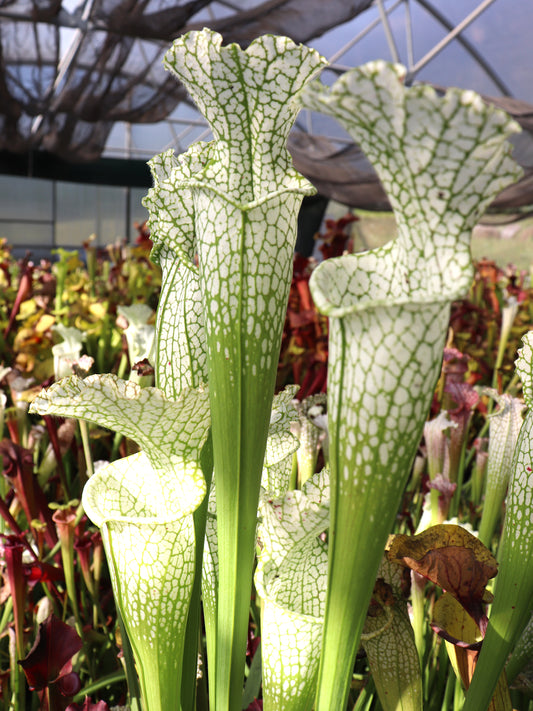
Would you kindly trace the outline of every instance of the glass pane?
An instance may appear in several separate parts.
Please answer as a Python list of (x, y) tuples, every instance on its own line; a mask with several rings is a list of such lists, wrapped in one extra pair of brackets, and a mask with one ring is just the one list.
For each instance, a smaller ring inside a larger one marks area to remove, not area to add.
[(21, 218), (25, 220), (35, 220), (41, 222), (52, 220), (53, 212), (53, 195), (52, 182), (38, 179), (0, 175), (0, 220), (17, 220)]
[(12, 246), (22, 248), (17, 250), (18, 254), (27, 250), (31, 251), (33, 255), (36, 251), (40, 254), (43, 247), (47, 253), (53, 245), (53, 230), (52, 223), (47, 224), (45, 223), (40, 224), (31, 222), (18, 221), (12, 222), (0, 220), (0, 237), (7, 239), (8, 243)]
[(102, 245), (110, 244), (118, 239), (122, 240), (128, 236), (127, 219), (127, 188), (123, 187), (115, 187), (99, 186), (97, 190), (98, 223), (98, 227), (96, 231), (97, 237), (97, 244)]
[(146, 196), (149, 188), (130, 188), (130, 213), (128, 227), (130, 241), (135, 241), (138, 234), (138, 230), (134, 227), (135, 223), (142, 224), (148, 219), (148, 213), (140, 201)]
[(57, 210), (56, 245), (64, 247), (78, 247), (92, 235), (96, 234), (96, 245), (105, 245), (125, 236), (126, 232), (126, 189), (120, 187), (100, 186), (57, 182)]

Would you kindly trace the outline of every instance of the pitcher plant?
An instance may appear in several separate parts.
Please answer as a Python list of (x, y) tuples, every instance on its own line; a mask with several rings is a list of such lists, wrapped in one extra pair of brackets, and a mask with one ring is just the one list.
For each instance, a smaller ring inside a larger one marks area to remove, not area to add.
[[(150, 161), (154, 185), (145, 199), (153, 244), (152, 257), (162, 268), (162, 284), (153, 347), (133, 351), (152, 361), (156, 387), (147, 387), (109, 375), (71, 376), (53, 385), (32, 403), (34, 413), (80, 418), (114, 430), (137, 443), (139, 452), (107, 464), (88, 480), (81, 500), (88, 517), (101, 529), (118, 609), (133, 650), (145, 711), (208, 708), (196, 700), (198, 656), (205, 628), (210, 706), (212, 711), (241, 711), (253, 573), (261, 611), (264, 711), (345, 710), (359, 643), (367, 650), (379, 694), (385, 694), (390, 673), (382, 659), (399, 638), (409, 641), (408, 709), (421, 709), (421, 685), (417, 653), (396, 571), (382, 559), (426, 420), (440, 369), (452, 301), (466, 293), (472, 278), (469, 241), (472, 227), (499, 191), (520, 177), (507, 138), (519, 128), (504, 112), (487, 106), (474, 92), (451, 89), (442, 95), (427, 86), (404, 87), (405, 68), (377, 61), (345, 73), (331, 88), (311, 81), (326, 63), (317, 52), (279, 36), (258, 37), (245, 51), (236, 45), (222, 46), (221, 35), (206, 29), (178, 38), (167, 53), (164, 65), (182, 82), (211, 127), (212, 141), (194, 144), (180, 157), (168, 150)], [(301, 201), (316, 189), (292, 167), (286, 140), (301, 107), (334, 116), (364, 150), (387, 192), (398, 226), (398, 237), (379, 249), (325, 260), (312, 274), (311, 289), (317, 308), (330, 319), (327, 427), (324, 397), (293, 406), (294, 386), (273, 397)], [(388, 709), (401, 702), (403, 657), (398, 647), (394, 652), (394, 694), (383, 706)], [(375, 586), (379, 568), (393, 590), (394, 613)], [(525, 518), (530, 501), (519, 495), (510, 505)], [(327, 436), (327, 461), (318, 462), (319, 443)], [(367, 615), (371, 599), (379, 608), (373, 622)]]

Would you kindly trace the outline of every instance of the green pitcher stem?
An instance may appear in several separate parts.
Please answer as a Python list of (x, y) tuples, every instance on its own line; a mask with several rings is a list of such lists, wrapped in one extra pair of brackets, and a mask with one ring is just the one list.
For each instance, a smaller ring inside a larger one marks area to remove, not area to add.
[[(212, 127), (214, 140), (203, 149), (188, 151), (189, 161), (168, 170), (165, 162), (154, 165), (157, 184), (147, 200), (156, 234), (158, 258), (166, 259), (163, 244), (185, 263), (198, 253), (202, 323), (194, 323), (192, 345), (201, 339), (205, 327), (216, 483), (219, 580), (215, 645), (208, 639), (208, 649), (216, 649), (215, 687), (216, 711), (240, 710), (255, 543), (257, 507), (278, 357), (289, 286), (298, 210), (304, 194), (315, 192), (309, 183), (292, 169), (285, 142), (298, 110), (293, 97), (324, 63), (318, 54), (285, 38), (263, 37), (253, 41), (245, 52), (236, 45), (222, 46), (222, 37), (208, 29), (178, 38), (165, 58), (165, 66), (176, 74)], [(177, 365), (162, 352), (160, 382)], [(167, 326), (158, 316), (161, 346)], [(178, 366), (189, 357), (176, 351)]]
[[(181, 696), (182, 711), (195, 711), (196, 707), (198, 663), (198, 653), (202, 654), (203, 650), (201, 646), (201, 599), (202, 567), (207, 513), (208, 507), (208, 494), (193, 515), (194, 521), (196, 550), (195, 555), (195, 575), (185, 636), (185, 648), (188, 652), (184, 655), (182, 691)], [(211, 432), (209, 434), (201, 453), (201, 463), (208, 493), (209, 492), (213, 473), (213, 457)], [(196, 648), (197, 654), (193, 653)]]
[(117, 619), (121, 633), (125, 670), (128, 689), (129, 703), (131, 711), (142, 711), (141, 698), (141, 694), (138, 677), (137, 677), (133, 652), (119, 609), (117, 609)]

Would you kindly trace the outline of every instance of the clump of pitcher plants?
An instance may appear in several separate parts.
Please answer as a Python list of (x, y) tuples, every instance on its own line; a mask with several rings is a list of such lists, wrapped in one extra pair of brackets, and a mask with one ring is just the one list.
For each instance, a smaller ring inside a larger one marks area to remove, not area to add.
[[(533, 578), (531, 457), (533, 378), (532, 291), (525, 276), (484, 261), (473, 269), (469, 247), (470, 231), (499, 191), (520, 177), (507, 140), (519, 127), (503, 112), (487, 106), (475, 93), (451, 89), (441, 95), (426, 86), (405, 87), (403, 67), (376, 61), (349, 71), (328, 87), (317, 78), (326, 61), (315, 51), (275, 35), (258, 38), (244, 51), (205, 29), (177, 39), (166, 54), (165, 66), (182, 82), (212, 127), (213, 141), (195, 144), (181, 156), (167, 150), (149, 162), (154, 184), (144, 201), (150, 220), (135, 253), (111, 248), (105, 261), (87, 245), (87, 270), (76, 255), (61, 253), (52, 268), (26, 260), (15, 270), (6, 251), (0, 269), (13, 303), (3, 307), (5, 418), (0, 506), (4, 580), (0, 648), (4, 708), (87, 709), (127, 708), (138, 711), (312, 711), (367, 709), (429, 711), (529, 709)], [(349, 217), (327, 227), (321, 264), (294, 255), (298, 210), (315, 188), (293, 168), (285, 140), (301, 108), (330, 114), (354, 138), (374, 165), (394, 210), (399, 235), (380, 249), (350, 254)]]

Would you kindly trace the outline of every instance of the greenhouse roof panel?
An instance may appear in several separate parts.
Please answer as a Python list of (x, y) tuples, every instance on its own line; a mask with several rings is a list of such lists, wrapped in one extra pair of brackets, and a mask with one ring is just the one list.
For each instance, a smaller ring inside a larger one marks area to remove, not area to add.
[[(195, 139), (209, 140), (208, 129), (190, 103), (184, 88), (163, 69), (162, 58), (172, 40), (185, 32), (207, 26), (222, 34), (225, 43), (236, 42), (244, 46), (263, 33), (283, 34), (317, 48), (331, 61), (331, 68), (323, 73), (323, 81), (329, 84), (345, 69), (379, 58), (402, 62), (407, 68), (407, 82), (425, 81), (438, 86), (457, 86), (516, 103), (505, 103), (526, 130), (531, 132), (533, 93), (530, 71), (533, 61), (533, 48), (529, 37), (533, 21), (533, 3), (525, 0), (306, 0), (0, 0), (0, 150), (22, 153), (45, 151), (70, 161), (91, 161), (103, 156), (147, 158), (169, 146), (182, 153)], [(356, 186), (367, 180), (368, 171), (360, 172), (361, 157), (339, 127), (316, 115), (302, 112), (290, 140), (299, 170), (326, 153), (332, 170), (351, 170), (355, 179), (345, 178)], [(515, 155), (525, 167), (531, 166), (531, 134), (517, 141)], [(327, 181), (321, 187), (329, 197), (340, 197)], [(533, 202), (528, 193), (523, 200)]]

